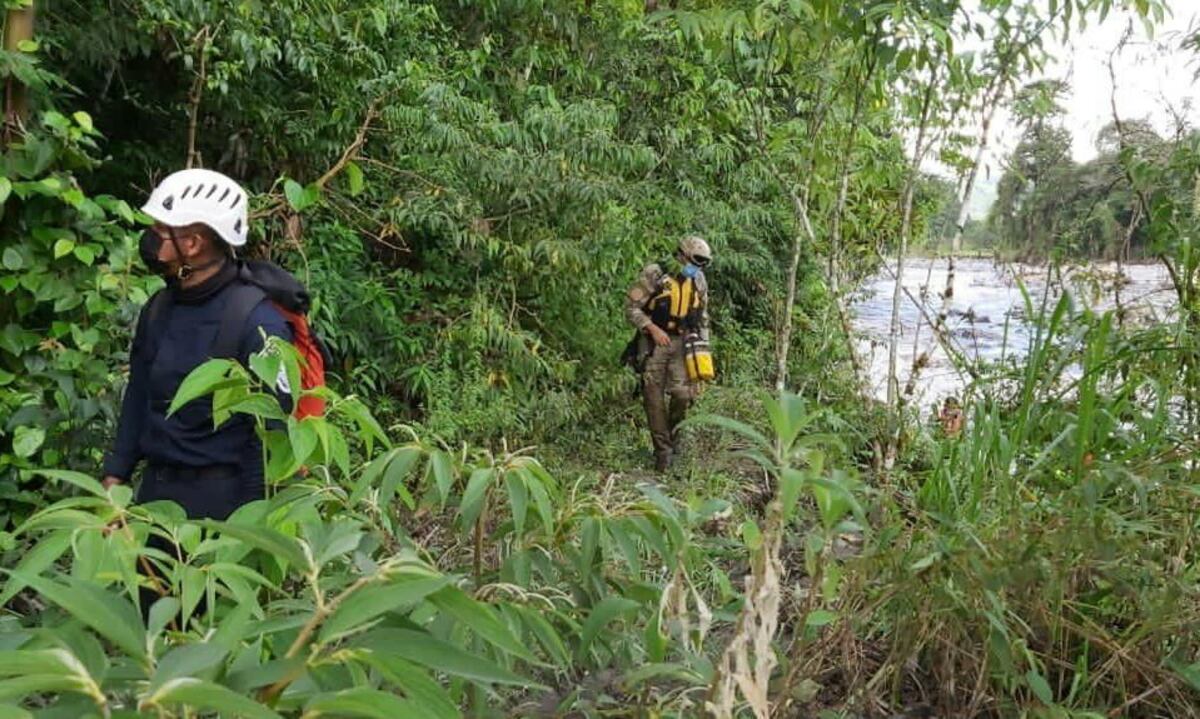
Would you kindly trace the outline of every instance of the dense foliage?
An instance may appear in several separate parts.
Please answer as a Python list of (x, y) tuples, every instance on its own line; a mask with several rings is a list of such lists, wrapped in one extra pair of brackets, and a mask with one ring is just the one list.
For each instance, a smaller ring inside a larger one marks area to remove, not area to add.
[[(1054, 110), (1055, 84), (1018, 85), (1044, 62), (1041, 36), (1112, 11), (1161, 19), (1159, 2), (1094, 0), (697, 3), (495, 0), (480, 3), (124, 0), (39, 1), (36, 36), (5, 45), (0, 68), (7, 85), (0, 226), (0, 716), (501, 717), (598, 716), (744, 717), (933, 715), (1067, 717), (1187, 715), (1200, 699), (1193, 453), (1200, 389), (1196, 283), (1200, 148), (1188, 132), (1167, 143), (1135, 123), (1113, 123), (1096, 162), (1071, 164)], [(287, 419), (262, 385), (296, 357), (274, 343), (247, 368), (215, 360), (191, 375), (175, 404), (211, 394), (217, 417), (250, 413), (267, 439), (269, 494), (223, 522), (189, 522), (173, 504), (133, 505), (127, 486), (105, 490), (92, 478), (113, 426), (135, 313), (156, 285), (135, 263), (136, 205), (156, 179), (188, 162), (227, 171), (255, 192), (252, 253), (283, 262), (314, 289), (316, 322), (337, 356), (327, 418)], [(882, 259), (952, 234), (962, 206), (954, 185), (919, 170), (932, 152), (967, 175), (976, 143), (960, 129), (1004, 101), (1023, 114), (1026, 135), (1007, 171), (990, 229), (1021, 254), (1144, 252), (1167, 263), (1175, 291), (1175, 314), (1152, 328), (1075, 308), (1069, 293), (1026, 298), (1034, 338), (1019, 359), (970, 367), (963, 434), (926, 426), (899, 398), (885, 406), (861, 399), (843, 299)], [(615, 359), (628, 336), (619, 306), (637, 271), (690, 231), (710, 239), (715, 349), (722, 375), (689, 427), (691, 458), (665, 479), (644, 474), (631, 381)], [(9, 31), (28, 3), (7, 3)]]

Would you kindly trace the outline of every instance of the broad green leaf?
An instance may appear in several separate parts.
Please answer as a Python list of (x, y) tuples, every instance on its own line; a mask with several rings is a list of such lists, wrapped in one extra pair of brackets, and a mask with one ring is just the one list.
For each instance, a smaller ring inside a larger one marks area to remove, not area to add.
[(7, 177), (0, 177), (0, 205), (6, 202), (10, 195), (12, 190), (12, 183)]
[(428, 715), (418, 703), (398, 697), (394, 694), (366, 687), (357, 687), (349, 689), (315, 696), (305, 706), (305, 717), (364, 717), (368, 719), (425, 719)]
[(450, 456), (445, 451), (435, 450), (430, 453), (430, 470), (439, 494), (440, 506), (444, 507), (449, 498), (454, 482), (453, 464)]
[(1044, 704), (1052, 707), (1055, 703), (1052, 689), (1044, 677), (1036, 669), (1031, 669), (1026, 673), (1025, 678), (1031, 690), (1038, 699)]
[(459, 719), (463, 716), (442, 685), (429, 676), (428, 672), (415, 664), (389, 652), (364, 649), (360, 649), (349, 652), (354, 658), (375, 668), (389, 681), (398, 686), (406, 696), (420, 705), (431, 719)]
[(570, 656), (566, 646), (559, 634), (546, 618), (545, 614), (541, 609), (535, 610), (521, 606), (514, 606), (514, 608), (545, 650), (560, 666), (567, 666), (570, 662)]
[(602, 527), (599, 519), (589, 516), (583, 520), (580, 532), (581, 537), (578, 558), (578, 570), (582, 578), (591, 574), (599, 544), (600, 535)]
[(814, 610), (806, 617), (805, 624), (810, 627), (818, 627), (825, 626), (837, 620), (838, 615), (834, 612), (827, 610)]
[(391, 653), (416, 664), (474, 681), (485, 683), (505, 684), (531, 688), (539, 686), (475, 654), (465, 651), (454, 645), (422, 632), (400, 629), (382, 629), (376, 628), (363, 637), (357, 645), (378, 651)]
[(760, 529), (753, 520), (749, 519), (742, 524), (741, 533), (744, 542), (747, 548), (753, 552), (758, 551), (762, 546), (762, 535)]
[[(261, 393), (253, 393), (227, 406), (220, 406), (219, 411), (231, 414), (241, 413), (269, 420), (285, 421), (287, 416), (280, 407), (277, 399), (273, 396)], [(215, 425), (218, 410), (218, 406), (214, 402), (214, 423)]]
[(591, 645), (603, 628), (613, 621), (622, 616), (638, 609), (640, 605), (634, 601), (623, 597), (609, 596), (602, 600), (593, 607), (580, 632), (580, 642), (575, 654), (577, 660), (582, 660), (586, 655)]
[(220, 645), (231, 651), (240, 647), (243, 639), (246, 635), (251, 622), (251, 617), (257, 607), (243, 603), (235, 606), (221, 621), (215, 632), (210, 636), (209, 643)]
[(100, 482), (86, 474), (69, 470), (47, 469), (37, 469), (34, 473), (44, 477), (69, 483), (97, 497), (107, 498), (108, 494)]
[(761, 450), (770, 454), (772, 450), (772, 443), (766, 436), (749, 425), (739, 421), (717, 415), (705, 414), (700, 414), (685, 420), (680, 426), (711, 425), (732, 431), (751, 441)]
[(308, 461), (318, 442), (317, 432), (312, 426), (314, 421), (319, 421), (312, 418), (307, 418), (300, 420), (288, 418), (288, 438), (292, 445), (293, 453), (297, 462), (304, 463)]
[(1200, 692), (1200, 662), (1195, 663), (1188, 665), (1176, 660), (1169, 661), (1170, 668), (1194, 689)]
[(460, 514), (464, 530), (470, 531), (483, 510), (484, 501), (494, 473), (494, 469), (490, 467), (481, 467), (475, 469), (471, 474), (460, 503)]
[(199, 520), (194, 523), (201, 526), (216, 530), (240, 540), (258, 549), (285, 560), (298, 569), (305, 570), (309, 567), (309, 559), (299, 541), (267, 527), (255, 527), (211, 520)]
[(681, 664), (675, 663), (651, 663), (641, 666), (623, 676), (622, 682), (628, 689), (633, 690), (643, 683), (651, 679), (664, 678), (681, 681), (693, 686), (704, 684), (707, 680), (694, 670)]
[[(402, 449), (398, 448), (385, 452), (371, 461), (362, 471), (355, 485), (350, 497), (351, 504), (356, 504), (367, 492), (370, 487), (374, 485), (388, 465)], [(313, 435), (316, 436), (316, 430), (313, 428)]]
[(366, 453), (369, 457), (376, 440), (389, 447), (391, 443), (386, 432), (364, 403), (355, 397), (350, 397), (344, 399), (336, 404), (336, 412), (341, 415), (352, 420), (358, 428), (358, 436), (366, 446)]
[(289, 179), (284, 182), (284, 190), (285, 196), (289, 204), (294, 211), (300, 212), (307, 208), (308, 204), (306, 194), (303, 186), (293, 180)]
[(392, 460), (387, 464), (382, 482), (380, 486), (379, 499), (381, 506), (387, 507), (390, 503), (393, 496), (399, 495), (409, 509), (414, 507), (412, 496), (403, 485), (421, 454), (421, 449), (414, 447), (404, 447), (398, 449)]
[(350, 460), (349, 448), (345, 436), (341, 430), (331, 425), (330, 424), (329, 441), (329, 450), (333, 461), (341, 472), (343, 478), (348, 478), (352, 475)]
[(262, 664), (232, 668), (224, 681), (225, 685), (238, 692), (247, 692), (251, 690), (271, 685), (286, 678), (295, 677), (303, 674), (306, 662), (304, 656), (297, 656), (290, 659), (282, 659), (269, 661)]
[(60, 673), (48, 674), (29, 674), (0, 681), (0, 701), (19, 700), (33, 694), (68, 692), (81, 692), (86, 693), (89, 689), (76, 677)]
[(278, 353), (262, 351), (252, 354), (249, 360), (249, 367), (256, 377), (267, 387), (274, 387), (278, 381), (280, 370), (283, 364), (283, 359)]
[[(71, 547), (72, 530), (63, 529), (41, 536), (21, 558), (14, 569), (16, 573), (33, 576), (39, 575), (48, 568)], [(4, 606), (19, 592), (25, 588), (25, 584), (15, 576), (11, 576), (5, 585), (0, 597), (0, 606)]]
[(638, 548), (624, 525), (627, 520), (623, 518), (605, 522), (605, 529), (615, 542), (626, 562), (631, 572), (636, 576), (640, 574), (642, 565)]
[(251, 699), (222, 686), (198, 679), (187, 677), (182, 677), (167, 681), (148, 695), (143, 701), (151, 705), (174, 705), (179, 704), (198, 709), (217, 712), (221, 717), (247, 717), (251, 719), (281, 719), (279, 714)]
[(172, 415), (181, 407), (189, 402), (212, 392), (224, 382), (235, 363), (228, 359), (211, 359), (199, 366), (185, 377), (168, 409), (168, 416)]
[[(508, 494), (510, 509), (513, 517), (514, 531), (519, 535), (523, 533), (528, 509), (528, 492), (524, 474), (509, 472), (504, 475)], [(529, 478), (533, 482), (538, 482), (536, 478)]]
[(349, 187), (350, 196), (357, 196), (364, 190), (364, 177), (361, 168), (355, 162), (350, 162), (345, 166)]
[(544, 530), (547, 535), (552, 535), (554, 531), (554, 522), (555, 516), (552, 502), (548, 492), (542, 482), (535, 480), (528, 483), (528, 488), (533, 496), (538, 513), (542, 521)]
[(862, 514), (862, 510), (857, 501), (847, 487), (840, 482), (819, 477), (812, 477), (806, 482), (817, 502), (825, 528), (831, 528), (848, 513)]
[(75, 247), (75, 242), (70, 239), (63, 238), (56, 241), (53, 250), (53, 255), (56, 260), (72, 253)]
[(72, 114), (72, 117), (80, 128), (84, 130), (85, 133), (90, 133), (94, 131), (94, 124), (90, 115), (83, 111), (77, 111)]
[(135, 607), (126, 598), (110, 593), (94, 583), (69, 577), (66, 585), (43, 577), (16, 572), (9, 572), (12, 576), (22, 581), (47, 599), (61, 607), (81, 622), (106, 638), (129, 655), (143, 661), (146, 653), (145, 639), (146, 632), (141, 616)]
[(21, 458), (28, 458), (33, 456), (45, 441), (45, 431), (38, 427), (18, 426), (15, 431), (12, 445), (14, 454)]
[(642, 515), (636, 515), (626, 519), (638, 531), (646, 542), (660, 558), (666, 561), (671, 554), (668, 548), (663, 534), (650, 519)]
[(0, 705), (0, 719), (33, 719), (33, 715), (26, 710), (17, 706), (7, 705)]
[(5, 269), (15, 272), (24, 268), (24, 257), (14, 248), (10, 247), (5, 249), (0, 259)]
[(414, 605), (445, 586), (451, 581), (451, 577), (408, 575), (386, 584), (369, 585), (354, 592), (341, 603), (322, 627), (320, 635), (322, 643), (342, 634), (359, 629), (369, 622), (387, 612), (406, 606)]
[(178, 598), (171, 596), (163, 596), (153, 601), (149, 611), (147, 629), (148, 633), (153, 636), (158, 636), (178, 614), (181, 604)]
[(197, 643), (178, 646), (170, 650), (159, 660), (157, 668), (151, 679), (150, 686), (152, 691), (171, 680), (186, 677), (194, 677), (198, 674), (212, 668), (222, 661), (229, 652), (225, 647), (209, 643)]
[(791, 519), (796, 505), (804, 485), (804, 474), (798, 470), (785, 466), (780, 472), (779, 489), (779, 495), (783, 518), (785, 522)]
[(430, 601), (442, 611), (467, 626), (488, 642), (505, 651), (529, 661), (536, 661), (536, 657), (528, 650), (497, 615), (491, 607), (470, 597), (464, 592), (456, 587), (447, 587), (428, 597)]
[(90, 678), (86, 670), (78, 659), (65, 649), (42, 649), (38, 650), (12, 650), (0, 651), (0, 676), (12, 676), (34, 674), (50, 675), (54, 674)]
[(336, 558), (349, 553), (359, 546), (363, 538), (362, 523), (356, 520), (348, 519), (327, 524), (314, 523), (305, 525), (305, 535), (316, 556), (316, 566), (321, 567)]

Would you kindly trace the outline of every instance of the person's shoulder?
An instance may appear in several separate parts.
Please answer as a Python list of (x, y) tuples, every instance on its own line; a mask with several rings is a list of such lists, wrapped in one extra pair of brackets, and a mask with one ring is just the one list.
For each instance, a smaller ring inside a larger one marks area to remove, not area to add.
[(638, 279), (639, 283), (647, 287), (654, 287), (662, 278), (664, 274), (660, 264), (652, 262), (644, 266), (639, 274)]
[(268, 298), (264, 296), (251, 311), (248, 317), (248, 324), (253, 326), (282, 325), (287, 323), (287, 320), (280, 308)]
[(290, 334), (290, 326), (287, 319), (278, 305), (269, 298), (263, 290), (250, 283), (242, 283), (238, 286), (243, 289), (239, 293), (240, 299), (231, 301), (253, 301), (254, 305), (245, 316), (246, 320), (244, 329), (246, 334), (257, 336), (260, 327), (272, 334)]
[(657, 290), (658, 285), (663, 275), (660, 265), (656, 263), (650, 263), (643, 267), (628, 293), (628, 297), (631, 301), (638, 302), (644, 301)]

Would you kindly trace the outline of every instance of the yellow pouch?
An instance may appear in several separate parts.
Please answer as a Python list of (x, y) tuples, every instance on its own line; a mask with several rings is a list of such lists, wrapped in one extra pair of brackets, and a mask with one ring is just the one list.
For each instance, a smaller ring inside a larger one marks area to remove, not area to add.
[(698, 335), (693, 333), (686, 336), (684, 342), (684, 356), (686, 371), (690, 382), (703, 382), (712, 381), (715, 377), (715, 367), (708, 340), (701, 339)]

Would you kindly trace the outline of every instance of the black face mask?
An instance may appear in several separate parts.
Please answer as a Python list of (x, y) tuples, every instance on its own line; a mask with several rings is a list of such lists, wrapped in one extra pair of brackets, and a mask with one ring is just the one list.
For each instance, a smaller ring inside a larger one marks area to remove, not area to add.
[[(151, 229), (146, 229), (139, 240), (139, 255), (149, 270), (162, 277), (170, 284), (181, 282), (190, 277), (194, 272), (224, 263), (227, 257), (222, 255), (200, 265), (193, 265), (183, 262), (174, 272), (168, 263), (159, 260), (158, 255), (164, 241), (160, 234)], [(168, 230), (171, 234), (170, 240), (175, 247), (177, 257), (182, 258), (184, 256), (173, 230)]]
[(141, 236), (139, 243), (139, 254), (143, 262), (151, 272), (160, 276), (167, 277), (169, 273), (169, 266), (157, 258), (163, 243), (162, 237), (152, 229), (146, 229)]

